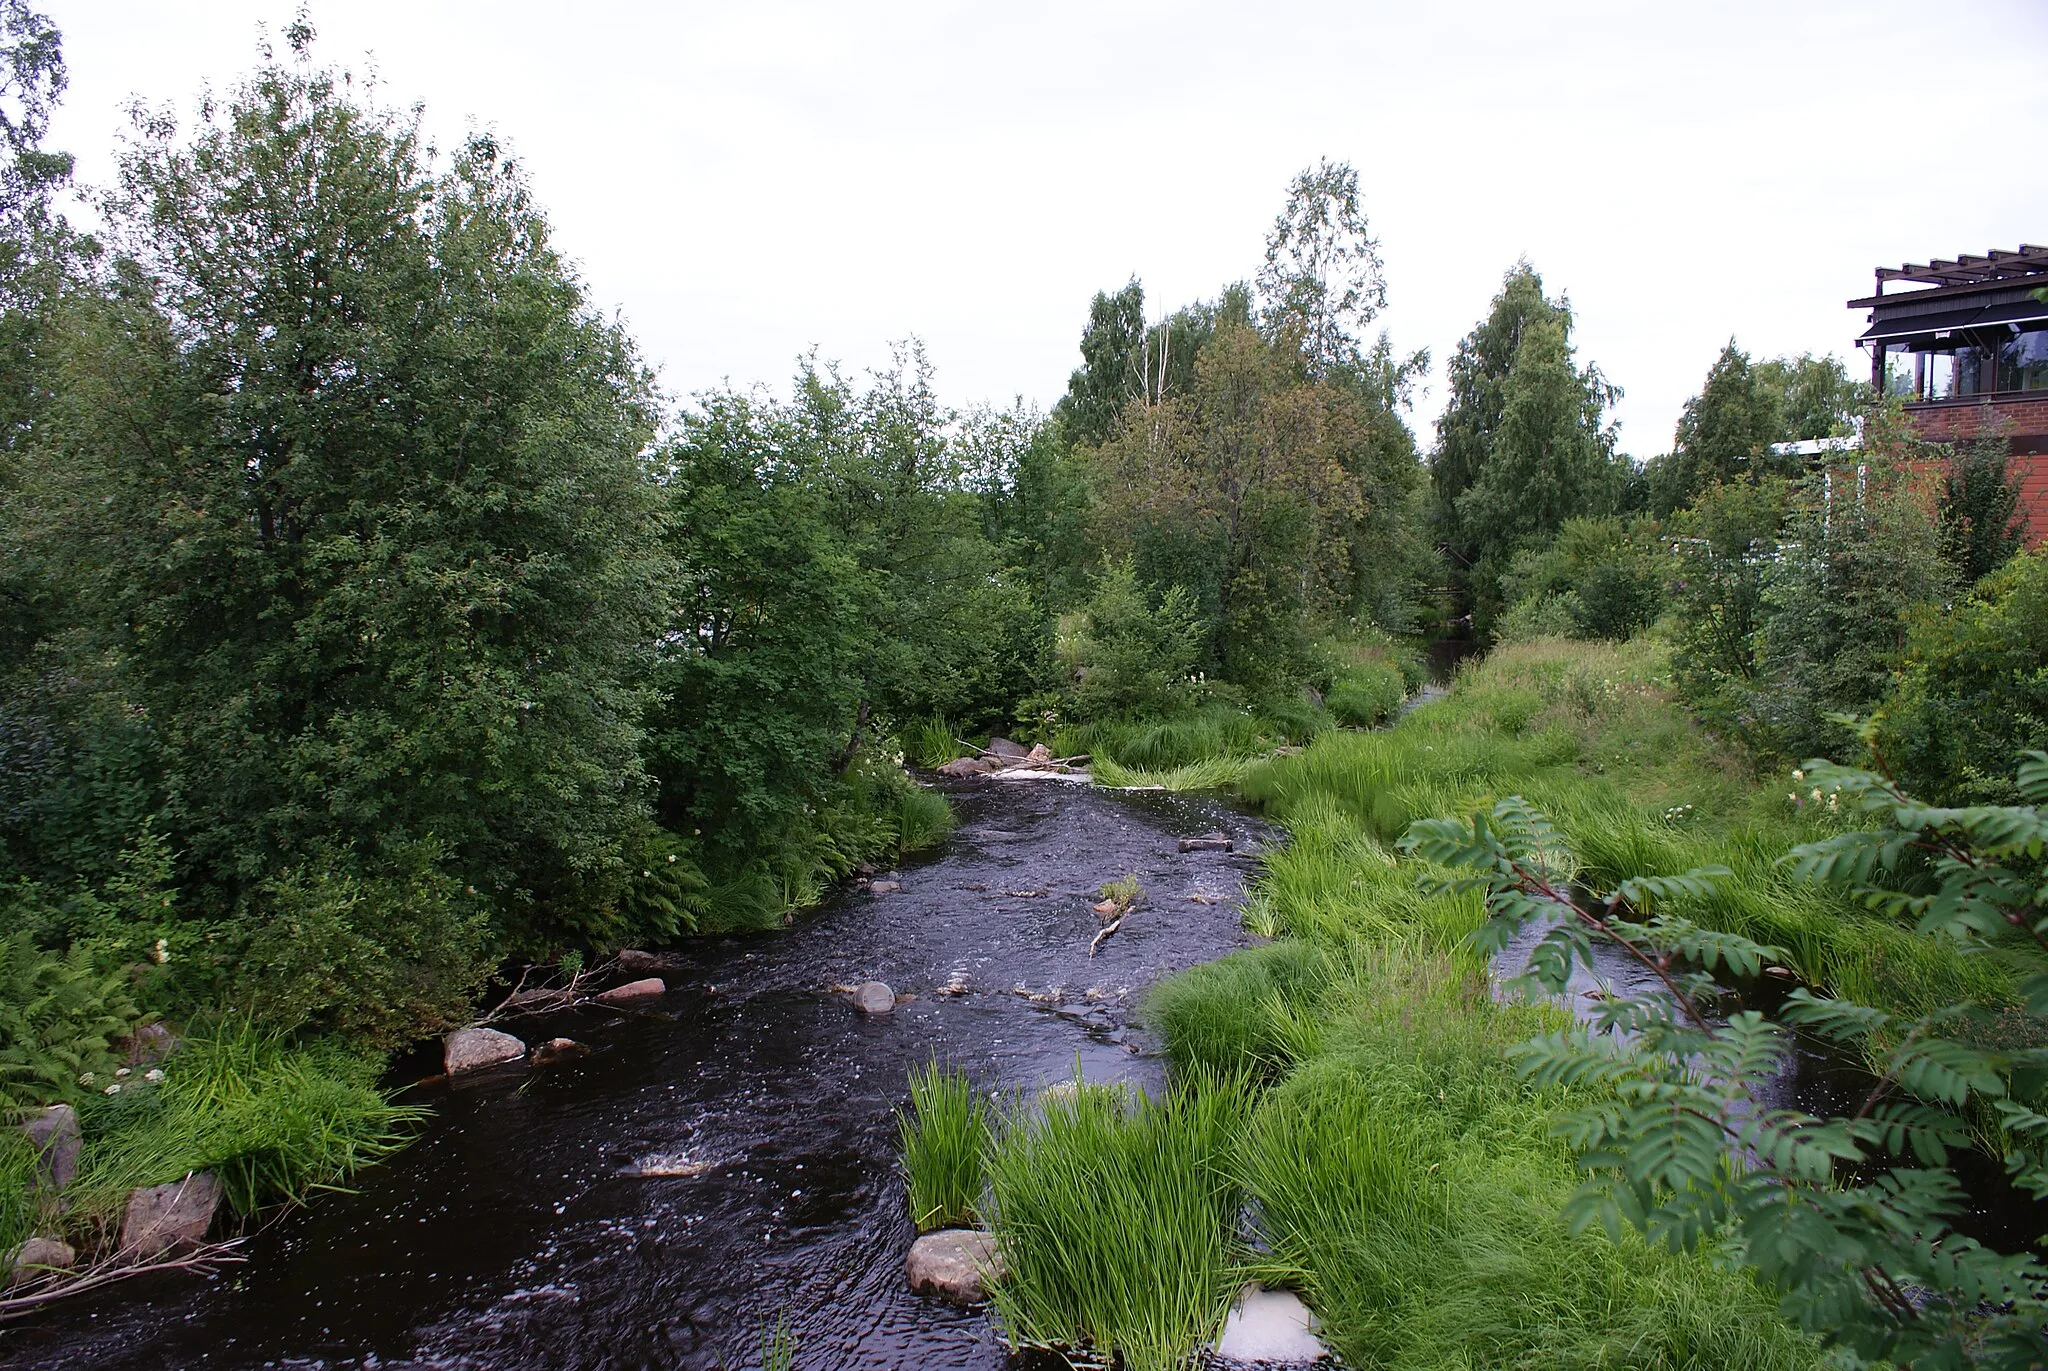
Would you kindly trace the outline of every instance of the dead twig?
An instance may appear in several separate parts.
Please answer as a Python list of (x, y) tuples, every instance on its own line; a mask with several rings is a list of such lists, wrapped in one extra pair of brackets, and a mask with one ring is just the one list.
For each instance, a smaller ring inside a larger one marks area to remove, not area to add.
[(0, 1321), (19, 1318), (51, 1302), (98, 1289), (126, 1278), (169, 1271), (188, 1271), (210, 1275), (217, 1267), (248, 1260), (236, 1250), (244, 1240), (236, 1238), (201, 1246), (174, 1258), (136, 1263), (123, 1263), (120, 1252), (77, 1273), (53, 1273), (24, 1293), (0, 1298)]
[(1100, 945), (1119, 929), (1125, 916), (1119, 915), (1100, 929), (1091, 941), (1088, 955), (1092, 959)]

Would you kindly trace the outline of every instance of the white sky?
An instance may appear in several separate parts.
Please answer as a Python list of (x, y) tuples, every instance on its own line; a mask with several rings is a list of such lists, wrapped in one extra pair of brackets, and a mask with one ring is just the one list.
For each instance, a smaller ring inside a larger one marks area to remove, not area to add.
[[(1846, 299), (1871, 293), (1873, 266), (2048, 240), (2048, 5), (2036, 0), (1582, 3), (1083, 4), (665, 4), (650, 0), (315, 0), (320, 56), (357, 67), (371, 53), (391, 103), (423, 102), (444, 147), (478, 123), (511, 142), (599, 305), (620, 310), (673, 394), (732, 380), (783, 385), (809, 345), (858, 368), (884, 363), (889, 339), (923, 337), (949, 402), (1053, 401), (1063, 390), (1091, 293), (1140, 275), (1154, 315), (1253, 274), (1291, 174), (1323, 155), (1355, 164), (1387, 264), (1396, 347), (1429, 347), (1436, 362), (1416, 415), (1423, 442), (1443, 401), (1443, 361), (1483, 313), (1506, 268), (1525, 254), (1578, 311), (1580, 351), (1624, 388), (1622, 447), (1643, 457), (1666, 448), (1679, 411), (1730, 334), (1754, 353), (1835, 352), (1866, 373)], [(292, 0), (41, 0), (65, 34), (73, 84), (51, 144), (77, 154), (84, 179), (105, 181), (131, 96), (189, 111), (201, 86), (227, 87), (253, 64), (258, 20), (283, 28)]]

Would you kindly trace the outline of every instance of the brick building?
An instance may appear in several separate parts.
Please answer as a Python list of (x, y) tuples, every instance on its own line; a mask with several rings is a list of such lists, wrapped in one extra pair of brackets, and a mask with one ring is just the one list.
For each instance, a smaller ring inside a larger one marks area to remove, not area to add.
[(1850, 308), (1868, 310), (1869, 326), (1857, 341), (1870, 350), (1872, 387), (1900, 398), (1918, 435), (1929, 440), (1950, 443), (1984, 439), (2002, 442), (2010, 456), (2009, 475), (2018, 488), (2031, 547), (2048, 542), (2048, 299), (2048, 247), (2023, 245), (2018, 249), (1876, 270), (1877, 294), (1848, 302)]

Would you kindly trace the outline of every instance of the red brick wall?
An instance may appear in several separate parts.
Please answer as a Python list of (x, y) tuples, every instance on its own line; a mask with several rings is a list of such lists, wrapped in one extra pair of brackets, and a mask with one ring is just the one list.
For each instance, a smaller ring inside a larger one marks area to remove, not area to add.
[(2013, 451), (2007, 477), (2017, 486), (2020, 509), (2028, 524), (2028, 547), (2038, 548), (2048, 543), (2048, 395), (2038, 399), (1988, 401), (1972, 404), (1943, 404), (1908, 407), (1907, 415), (1919, 437), (1938, 442), (1960, 442), (1983, 436), (2005, 437)]

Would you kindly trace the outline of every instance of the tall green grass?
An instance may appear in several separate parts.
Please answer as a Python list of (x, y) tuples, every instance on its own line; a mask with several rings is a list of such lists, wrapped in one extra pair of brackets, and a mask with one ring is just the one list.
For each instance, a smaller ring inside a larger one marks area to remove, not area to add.
[(1089, 1084), (1016, 1113), (1003, 1128), (990, 1166), (995, 1228), (1007, 1271), (991, 1292), (998, 1320), (1011, 1344), (1092, 1348), (1133, 1371), (1162, 1371), (1177, 1366), (1219, 1327), (1238, 1275), (1232, 1260), (1233, 1227), (1242, 1196), (1229, 1162), (1252, 1101), (1244, 1078), (1187, 1073), (1164, 1098), (1154, 1099)]
[(229, 1208), (243, 1216), (269, 1204), (302, 1202), (317, 1191), (342, 1187), (356, 1170), (401, 1148), (425, 1110), (395, 1104), (374, 1085), (382, 1062), (329, 1045), (299, 1045), (231, 1015), (209, 1030), (193, 1034), (163, 1065), (164, 1081), (153, 1085), (136, 1076), (118, 1096), (96, 1096), (81, 1120), (86, 1136), (79, 1174), (66, 1194), (83, 1214), (107, 1219), (117, 1214), (131, 1188), (174, 1181), (194, 1170), (210, 1170), (220, 1178)]
[(910, 1216), (919, 1233), (941, 1228), (972, 1226), (979, 1222), (984, 1203), (987, 1158), (991, 1137), (989, 1107), (965, 1073), (957, 1069), (942, 1068), (936, 1061), (911, 1070), (909, 1080), (911, 1111), (898, 1114), (900, 1152)]

